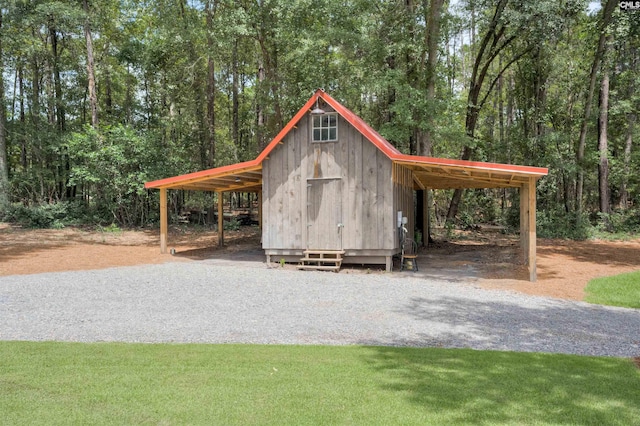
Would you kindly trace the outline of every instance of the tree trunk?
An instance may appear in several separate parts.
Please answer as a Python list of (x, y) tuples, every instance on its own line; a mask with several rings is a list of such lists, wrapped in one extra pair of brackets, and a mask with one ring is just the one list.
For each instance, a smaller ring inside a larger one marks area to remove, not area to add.
[(241, 144), (239, 134), (239, 90), (238, 59), (238, 43), (235, 39), (232, 54), (232, 139), (235, 146), (239, 148)]
[[(2, 38), (0, 36), (0, 210), (4, 210), (9, 205), (9, 191), (8, 168), (7, 157), (6, 134), (5, 128), (6, 116), (5, 104), (4, 81), (3, 77), (5, 72), (3, 56)], [(2, 30), (2, 10), (0, 7), (0, 30)]]
[[(475, 136), (475, 130), (480, 109), (479, 99), (482, 86), (490, 65), (497, 56), (500, 50), (504, 49), (509, 42), (504, 42), (500, 48), (496, 47), (504, 35), (504, 28), (498, 29), (499, 20), (507, 4), (507, 0), (500, 0), (496, 6), (494, 13), (493, 18), (487, 31), (481, 42), (480, 47), (476, 56), (472, 73), (468, 98), (465, 125), (465, 130), (469, 141), (473, 143)], [(457, 214), (462, 197), (463, 189), (455, 189), (449, 207), (447, 214), (447, 222), (451, 222)], [(463, 147), (461, 158), (463, 160), (470, 160), (472, 151), (470, 144)], [(488, 52), (487, 56), (484, 52)]]
[(91, 115), (91, 124), (93, 128), (96, 128), (98, 124), (98, 112), (96, 88), (95, 75), (95, 67), (91, 32), (89, 18), (89, 7), (88, 0), (83, 0), (84, 13), (86, 14), (84, 26), (84, 33), (86, 42), (87, 54), (87, 68), (88, 84), (89, 100)]
[[(33, 165), (33, 162), (37, 162), (38, 166), (45, 167), (43, 163), (41, 152), (42, 150), (41, 141), (39, 132), (40, 128), (40, 112), (41, 108), (40, 93), (40, 80), (41, 72), (37, 54), (34, 51), (31, 58), (32, 62), (32, 79), (31, 104), (28, 108), (32, 125), (30, 130), (31, 146), (31, 153), (27, 153), (25, 156), (31, 155), (31, 161), (27, 160), (27, 164)], [(40, 175), (40, 199), (44, 199), (44, 185)], [(34, 29), (31, 36), (37, 37)], [(33, 197), (35, 202), (36, 195), (34, 190)]]
[(576, 159), (578, 170), (576, 188), (576, 197), (575, 208), (578, 213), (582, 212), (583, 205), (584, 167), (584, 161), (585, 149), (588, 126), (591, 114), (591, 106), (596, 83), (597, 75), (603, 55), (605, 49), (606, 33), (607, 28), (610, 22), (613, 11), (618, 3), (616, 0), (607, 0), (601, 16), (599, 28), (600, 32), (599, 40), (592, 65), (590, 74), (589, 87), (586, 93), (584, 113), (581, 124)]
[(623, 210), (628, 208), (629, 195), (627, 186), (629, 181), (631, 157), (633, 138), (633, 134), (635, 126), (636, 114), (630, 113), (627, 117), (627, 132), (625, 141), (625, 145), (623, 163), (623, 172), (622, 181), (620, 187), (620, 192), (619, 205)]
[(51, 46), (53, 58), (54, 95), (55, 97), (55, 120), (58, 131), (62, 132), (66, 129), (65, 118), (66, 116), (63, 101), (60, 67), (59, 61), (58, 36), (58, 31), (54, 26), (50, 26), (49, 30), (51, 39)]
[[(627, 186), (629, 181), (630, 174), (631, 156), (634, 132), (637, 115), (635, 110), (626, 114), (627, 128), (626, 132), (624, 153), (623, 162), (623, 172), (620, 187), (618, 204), (620, 208), (625, 209), (629, 208), (629, 195)], [(632, 46), (628, 55), (630, 66), (629, 72), (634, 76), (636, 73), (638, 61), (637, 48)], [(633, 79), (629, 84), (627, 92), (627, 99), (633, 99), (635, 90), (635, 85)]]
[[(607, 215), (611, 212), (610, 203), (609, 187), (608, 138), (607, 130), (608, 122), (609, 81), (609, 68), (607, 58), (607, 53), (612, 40), (612, 36), (608, 36), (603, 54), (603, 61), (602, 78), (600, 90), (600, 110), (598, 122), (599, 133), (598, 138), (599, 163), (598, 167), (600, 211), (602, 214)], [(610, 222), (607, 216), (604, 216), (604, 221), (607, 229), (611, 228)]]
[(208, 54), (207, 63), (208, 76), (207, 77), (207, 126), (208, 160), (208, 167), (214, 167), (215, 163), (216, 146), (215, 127), (215, 93), (216, 87), (215, 68), (215, 64), (213, 56), (214, 46), (213, 32), (214, 30), (214, 17), (216, 8), (213, 0), (208, 0), (206, 4), (207, 41)]
[[(18, 69), (18, 78), (19, 100), (19, 116), (20, 126), (24, 129), (26, 129), (26, 118), (24, 101), (25, 97), (23, 74), (23, 66), (20, 62)], [(27, 140), (26, 133), (24, 130), (20, 136), (20, 163), (22, 167), (22, 170), (26, 170), (27, 166)]]
[[(428, 15), (426, 19), (427, 23), (426, 39), (427, 57), (425, 73), (426, 73), (426, 95), (427, 105), (433, 105), (435, 101), (435, 94), (436, 72), (438, 48), (438, 43), (440, 35), (440, 22), (441, 13), (444, 0), (431, 0)], [(423, 139), (419, 145), (419, 155), (427, 156), (431, 156), (433, 143), (433, 136), (432, 131), (434, 114), (429, 113), (425, 118), (427, 122), (424, 131)]]
[[(264, 110), (262, 105), (263, 99), (258, 95), (256, 102), (256, 120), (257, 128), (256, 132), (257, 136), (257, 142), (259, 150), (263, 150), (266, 145), (265, 136), (264, 126), (265, 128)], [(264, 67), (261, 59), (260, 61), (259, 59), (257, 76), (258, 80), (258, 87), (262, 86), (265, 76)]]

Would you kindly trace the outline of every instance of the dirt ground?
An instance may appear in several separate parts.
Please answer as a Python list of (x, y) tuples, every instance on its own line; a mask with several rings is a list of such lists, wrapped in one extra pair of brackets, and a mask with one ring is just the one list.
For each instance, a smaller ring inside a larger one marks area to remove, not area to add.
[[(420, 271), (441, 272), (440, 276), (474, 276), (474, 284), (485, 288), (510, 290), (537, 295), (543, 295), (566, 299), (583, 300), (584, 288), (590, 279), (640, 269), (640, 239), (628, 241), (592, 241), (538, 240), (538, 281), (529, 283), (527, 269), (522, 265), (518, 238), (491, 231), (476, 232), (462, 232), (449, 242), (436, 236), (436, 243), (420, 252)], [(217, 249), (217, 233), (201, 228), (171, 227), (168, 246), (177, 250), (176, 256), (159, 253), (159, 233), (157, 229), (102, 232), (93, 229), (69, 228), (58, 230), (31, 230), (0, 222), (0, 276), (90, 269), (181, 261), (188, 261), (215, 257), (236, 258), (242, 253), (252, 253), (254, 257), (261, 255), (259, 233), (256, 227), (225, 232), (225, 248)]]

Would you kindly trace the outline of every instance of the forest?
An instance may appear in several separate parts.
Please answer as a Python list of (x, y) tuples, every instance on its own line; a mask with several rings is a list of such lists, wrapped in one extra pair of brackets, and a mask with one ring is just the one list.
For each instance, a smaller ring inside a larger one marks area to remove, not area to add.
[[(403, 153), (547, 167), (550, 173), (538, 183), (538, 231), (540, 236), (586, 238), (593, 232), (640, 232), (640, 151), (638, 143), (640, 12), (620, 1), (537, 0), (4, 0), (0, 8), (0, 220), (21, 222), (31, 226), (56, 227), (84, 223), (142, 227), (158, 221), (158, 192), (143, 189), (147, 181), (253, 159), (319, 87), (363, 118)], [(481, 222), (518, 226), (518, 190), (433, 191), (433, 219), (438, 225), (465, 226)], [(212, 206), (214, 194), (170, 192), (171, 211)]]

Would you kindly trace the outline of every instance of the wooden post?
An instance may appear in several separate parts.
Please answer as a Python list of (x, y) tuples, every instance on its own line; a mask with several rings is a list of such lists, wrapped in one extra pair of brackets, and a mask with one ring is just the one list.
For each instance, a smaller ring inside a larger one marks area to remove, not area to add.
[(262, 241), (262, 211), (263, 213), (262, 206), (262, 190), (261, 190), (257, 192), (257, 199), (258, 207), (257, 205), (258, 211), (258, 221), (259, 229), (261, 233), (261, 243)]
[(536, 247), (537, 242), (536, 221), (536, 179), (532, 177), (529, 178), (528, 201), (528, 224), (529, 228), (528, 239), (528, 249), (529, 271), (529, 278), (531, 282), (535, 282), (537, 279), (536, 260), (537, 262)]
[(424, 201), (423, 203), (425, 211), (424, 217), (423, 230), (423, 246), (428, 247), (429, 243), (431, 229), (430, 228), (430, 192), (431, 192), (429, 188), (425, 188), (423, 192)]
[(424, 245), (424, 235), (426, 235), (426, 230), (424, 226), (425, 220), (425, 212), (424, 205), (425, 207), (424, 198), (424, 190), (420, 189), (415, 191), (416, 204), (415, 209), (416, 214), (415, 221), (415, 228), (419, 230), (423, 236), (422, 241), (415, 241), (420, 245)]
[(167, 202), (167, 188), (160, 188), (160, 245), (161, 253), (163, 254), (167, 253), (167, 245), (168, 225)]
[(224, 228), (223, 205), (223, 192), (218, 192), (218, 246), (223, 248), (224, 242)]
[(521, 186), (520, 191), (520, 240), (524, 263), (528, 266), (529, 276), (529, 280), (534, 283), (537, 279), (536, 262), (536, 241), (537, 237), (536, 230), (536, 178), (529, 178), (529, 182)]
[(528, 232), (528, 212), (527, 208), (528, 198), (528, 184), (522, 184), (520, 188), (520, 201), (519, 199), (520, 207), (520, 242), (522, 257), (524, 264), (528, 266), (528, 242), (527, 240), (529, 235)]

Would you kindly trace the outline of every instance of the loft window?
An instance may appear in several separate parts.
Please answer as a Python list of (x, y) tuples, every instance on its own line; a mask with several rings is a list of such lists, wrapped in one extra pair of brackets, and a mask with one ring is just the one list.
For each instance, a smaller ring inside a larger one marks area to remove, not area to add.
[(333, 113), (323, 114), (324, 115), (313, 116), (313, 142), (337, 141), (337, 114)]

